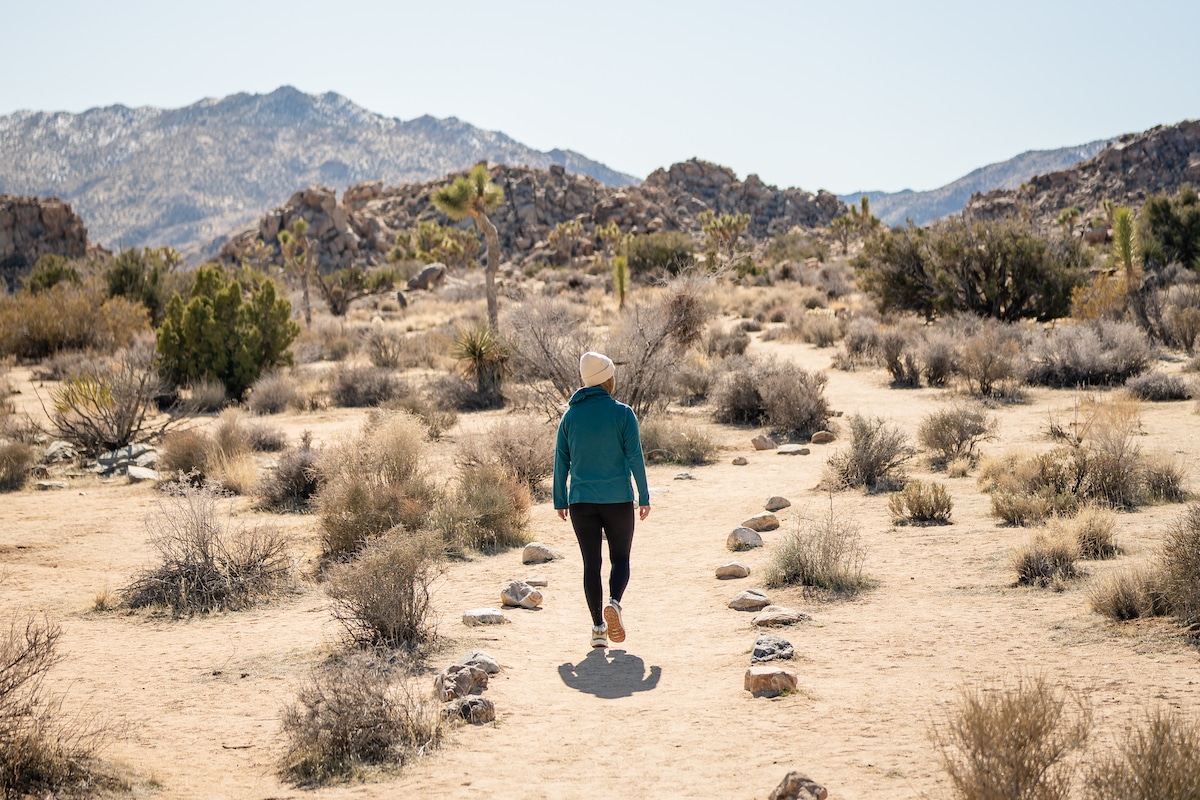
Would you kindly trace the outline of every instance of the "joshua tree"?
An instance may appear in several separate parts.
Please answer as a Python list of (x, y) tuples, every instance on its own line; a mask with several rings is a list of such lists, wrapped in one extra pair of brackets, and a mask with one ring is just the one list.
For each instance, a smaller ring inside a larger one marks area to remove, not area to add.
[(595, 230), (595, 234), (597, 238), (601, 243), (603, 251), (606, 255), (611, 255), (616, 252), (624, 239), (624, 234), (615, 222), (611, 222), (605, 226), (597, 226)]
[(498, 333), (498, 303), (495, 285), (495, 276), (499, 266), (500, 250), (497, 229), (486, 213), (497, 208), (503, 200), (503, 190), (491, 182), (486, 163), (481, 162), (475, 166), (467, 176), (460, 176), (450, 185), (437, 190), (431, 196), (432, 203), (451, 219), (456, 221), (471, 217), (477, 228), (484, 234), (487, 247), (487, 259), (485, 278), (489, 328), (494, 333)]
[(1072, 235), (1074, 224), (1081, 214), (1081, 209), (1075, 206), (1071, 206), (1062, 210), (1057, 219), (1057, 223), (1063, 227), (1063, 234), (1064, 238), (1070, 239)]
[(1138, 239), (1133, 215), (1130, 209), (1126, 207), (1115, 208), (1113, 216), (1113, 254), (1117, 265), (1123, 272), (1128, 300), (1131, 308), (1140, 324), (1149, 330), (1149, 323), (1143, 305), (1140, 291), (1142, 279), (1142, 272), (1139, 262), (1139, 254)]
[(629, 285), (629, 270), (627, 258), (624, 256), (617, 256), (613, 261), (613, 284), (614, 290), (618, 297), (619, 305), (620, 310), (624, 308)]
[(853, 238), (857, 225), (853, 217), (848, 214), (831, 220), (831, 228), (834, 235), (841, 244), (842, 248), (842, 254), (847, 256), (850, 240)]
[(703, 231), (708, 238), (710, 247), (714, 250), (723, 251), (727, 264), (733, 261), (738, 240), (748, 227), (751, 220), (750, 214), (723, 214), (717, 217), (712, 210), (706, 210), (698, 216)]
[(869, 197), (863, 195), (858, 206), (850, 205), (849, 215), (858, 229), (859, 235), (865, 240), (867, 236), (879, 227), (881, 221), (871, 213)]
[(306, 327), (311, 327), (311, 310), (308, 281), (311, 268), (309, 261), (312, 246), (306, 235), (308, 224), (303, 218), (296, 218), (293, 222), (290, 230), (284, 230), (279, 233), (278, 238), (284, 260), (284, 269), (289, 277), (299, 280), (302, 290), (302, 308)]

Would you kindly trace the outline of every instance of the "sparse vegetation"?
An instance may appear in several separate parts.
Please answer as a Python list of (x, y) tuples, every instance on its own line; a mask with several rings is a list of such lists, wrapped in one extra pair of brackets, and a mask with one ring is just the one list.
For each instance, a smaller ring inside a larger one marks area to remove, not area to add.
[(1154, 353), (1145, 335), (1133, 324), (1098, 320), (1089, 323), (1063, 326), (1047, 332), (1044, 337), (1035, 337), (1028, 351), (1029, 368), (1026, 379), (1031, 383), (1059, 387), (1118, 385), (1143, 372), (1149, 367)]
[(1130, 395), (1136, 399), (1153, 402), (1160, 402), (1181, 401), (1189, 399), (1193, 396), (1193, 389), (1189, 381), (1178, 375), (1172, 375), (1156, 372), (1149, 372), (1127, 380), (1125, 386)]
[(28, 479), (30, 469), (37, 460), (37, 454), (35, 448), (26, 442), (18, 441), (0, 441), (0, 491), (12, 491), (21, 489)]
[(1077, 563), (1080, 556), (1078, 541), (1068, 535), (1054, 535), (1043, 531), (1013, 553), (1013, 567), (1017, 576), (1017, 585), (1023, 585), (1061, 589), (1069, 581), (1081, 575)]
[(509, 420), (505, 420), (492, 425), (485, 434), (461, 443), (458, 460), (463, 465), (493, 465), (516, 478), (533, 492), (538, 491), (543, 481), (553, 473), (554, 466), (556, 427), (544, 422), (527, 421), (523, 423)]
[(261, 376), (253, 385), (247, 399), (247, 407), (256, 414), (278, 414), (289, 408), (297, 408), (300, 404), (300, 395), (294, 378), (288, 373), (281, 371), (271, 371)]
[(438, 543), (426, 532), (412, 532), (398, 529), (384, 534), (365, 545), (354, 559), (331, 567), (327, 590), (332, 600), (333, 616), (343, 627), (349, 642), (358, 647), (416, 647), (431, 643), (436, 637), (429, 587), (437, 574)]
[(871, 491), (902, 487), (906, 481), (902, 467), (914, 454), (903, 431), (879, 418), (870, 418), (854, 414), (847, 419), (850, 430), (849, 447), (831, 456), (826, 465), (824, 484), (833, 489), (864, 487)]
[(440, 533), (447, 548), (452, 551), (463, 552), (469, 550), (490, 553), (528, 543), (527, 527), (531, 497), (529, 487), (513, 475), (495, 464), (474, 464), (461, 467), (452, 493), (438, 504), (431, 516), (431, 525)]
[(870, 581), (863, 572), (865, 553), (857, 523), (836, 516), (831, 504), (828, 514), (818, 519), (798, 520), (795, 527), (781, 538), (772, 554), (765, 578), (768, 586), (802, 585), (850, 595), (858, 593), (870, 585)]
[(918, 442), (931, 452), (931, 458), (935, 465), (944, 465), (953, 460), (960, 458), (972, 460), (976, 457), (976, 447), (980, 442), (995, 439), (996, 421), (982, 406), (961, 403), (931, 413), (924, 417), (918, 429)]
[(714, 421), (726, 423), (754, 425), (765, 425), (773, 431), (804, 440), (827, 426), (831, 411), (823, 391), (828, 380), (823, 374), (805, 371), (793, 363), (765, 360), (756, 362), (749, 361), (742, 367), (732, 369), (722, 376), (713, 394)]
[(889, 501), (889, 510), (895, 520), (916, 523), (939, 523), (946, 524), (950, 522), (953, 503), (945, 486), (936, 482), (915, 481), (908, 481), (900, 492), (893, 494)]
[(1127, 731), (1116, 752), (1100, 758), (1088, 769), (1086, 780), (1086, 797), (1090, 800), (1106, 800), (1117, 797), (1132, 800), (1198, 800), (1200, 796), (1200, 726), (1194, 718), (1176, 710), (1160, 710), (1148, 712), (1141, 723)]
[(1200, 622), (1200, 504), (1191, 504), (1183, 515), (1169, 526), (1157, 558), (1157, 566), (1162, 593), (1172, 615), (1185, 626)]
[(376, 367), (357, 367), (353, 368), (339, 367), (334, 373), (330, 389), (330, 396), (335, 405), (349, 408), (380, 406), (407, 393), (408, 389), (394, 371)]
[(302, 437), (299, 446), (284, 452), (280, 457), (276, 467), (260, 480), (257, 491), (261, 507), (276, 511), (304, 511), (309, 509), (321, 485), (318, 466), (319, 451), (313, 448), (311, 433), (306, 431)]
[(666, 418), (661, 418), (648, 421), (640, 427), (643, 452), (648, 462), (663, 461), (689, 466), (707, 464), (713, 460), (717, 447), (710, 437), (697, 425)]

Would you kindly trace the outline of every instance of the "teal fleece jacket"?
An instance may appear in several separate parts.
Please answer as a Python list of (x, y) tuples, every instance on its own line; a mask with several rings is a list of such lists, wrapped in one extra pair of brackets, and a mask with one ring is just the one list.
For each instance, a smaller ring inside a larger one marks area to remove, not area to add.
[(578, 389), (573, 395), (558, 428), (554, 468), (553, 497), (555, 509), (565, 509), (575, 503), (623, 503), (635, 500), (629, 476), (636, 480), (638, 506), (649, 506), (649, 494), (637, 418), (630, 407), (617, 401), (601, 386)]

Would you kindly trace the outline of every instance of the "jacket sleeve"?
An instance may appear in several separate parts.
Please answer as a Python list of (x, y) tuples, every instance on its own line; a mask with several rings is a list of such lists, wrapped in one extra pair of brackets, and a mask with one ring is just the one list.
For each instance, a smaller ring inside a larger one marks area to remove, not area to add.
[(624, 448), (628, 470), (632, 473), (637, 489), (639, 506), (650, 506), (648, 487), (638, 421), (633, 411), (628, 409), (628, 418), (624, 434)]
[(565, 417), (560, 422), (557, 433), (554, 463), (553, 486), (553, 503), (555, 509), (568, 509), (567, 479), (570, 465), (570, 455), (565, 430)]

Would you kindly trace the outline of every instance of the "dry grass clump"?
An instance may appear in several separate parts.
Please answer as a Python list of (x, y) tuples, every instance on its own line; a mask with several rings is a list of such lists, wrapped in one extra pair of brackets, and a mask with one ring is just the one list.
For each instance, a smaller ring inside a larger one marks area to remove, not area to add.
[(766, 571), (765, 582), (770, 587), (793, 585), (809, 586), (847, 595), (855, 594), (869, 587), (871, 581), (863, 573), (865, 553), (857, 523), (836, 517), (831, 506), (827, 515), (816, 520), (797, 520), (795, 527), (781, 538), (773, 552)]
[(848, 321), (843, 338), (842, 348), (833, 359), (834, 367), (845, 370), (852, 370), (875, 361), (879, 343), (880, 327), (878, 319), (865, 316), (854, 316)]
[(1042, 337), (1035, 337), (1029, 349), (1027, 379), (1030, 383), (1060, 387), (1118, 385), (1147, 370), (1154, 355), (1150, 342), (1142, 331), (1131, 323), (1096, 320), (1090, 322), (1057, 328), (1048, 332)]
[(1047, 587), (1062, 590), (1067, 582), (1081, 575), (1077, 564), (1080, 554), (1078, 542), (1066, 535), (1055, 535), (1059, 532), (1042, 532), (1015, 551), (1012, 562), (1017, 575), (1017, 585)]
[(742, 327), (734, 327), (728, 330), (717, 327), (711, 327), (704, 338), (703, 350), (709, 357), (722, 358), (744, 355), (751, 339)]
[(1184, 487), (1187, 476), (1187, 469), (1185, 463), (1179, 459), (1161, 454), (1152, 454), (1142, 458), (1141, 464), (1142, 470), (1141, 474), (1147, 499), (1154, 502), (1185, 502), (1191, 494)]
[(949, 524), (953, 503), (945, 486), (933, 481), (927, 482), (914, 480), (906, 483), (902, 491), (892, 495), (889, 501), (889, 510), (895, 520), (913, 523), (927, 523)]
[(327, 590), (332, 600), (333, 617), (344, 627), (349, 642), (358, 647), (415, 647), (433, 642), (437, 635), (432, 613), (429, 588), (437, 573), (438, 542), (428, 532), (411, 532), (395, 529), (366, 544), (353, 560), (336, 565), (330, 570)]
[(1181, 401), (1190, 399), (1194, 393), (1191, 383), (1179, 375), (1167, 374), (1156, 372), (1150, 372), (1127, 380), (1124, 387), (1134, 399), (1152, 402), (1160, 402)]
[(209, 483), (219, 484), (224, 490), (240, 495), (252, 493), (258, 481), (258, 469), (252, 455), (255, 450), (279, 450), (284, 446), (284, 436), (279, 429), (269, 426), (247, 423), (244, 413), (232, 407), (222, 412), (210, 434), (198, 429), (172, 431), (164, 436), (159, 451), (158, 470), (167, 476), (185, 476), (188, 481), (198, 484)]
[(401, 412), (373, 411), (357, 437), (324, 449), (319, 460), (319, 470), (324, 482), (316, 501), (321, 524), (320, 536), (325, 555), (339, 557), (353, 553), (371, 539), (399, 525), (412, 532), (422, 528), (439, 492), (424, 468), (429, 458), (424, 426), (414, 416)]
[(1086, 797), (1090, 800), (1109, 800), (1114, 797), (1133, 800), (1200, 800), (1200, 726), (1195, 719), (1173, 710), (1148, 712), (1142, 723), (1127, 731), (1116, 752), (1101, 759), (1089, 769), (1086, 779)]
[(965, 800), (1068, 800), (1075, 771), (1074, 755), (1085, 746), (1091, 732), (1091, 710), (1080, 696), (1053, 688), (1044, 677), (1018, 679), (1017, 684), (994, 691), (963, 688), (956, 708), (932, 732), (955, 797)]
[(0, 792), (6, 798), (80, 796), (90, 796), (116, 782), (96, 770), (95, 754), (102, 743), (104, 731), (63, 713), (62, 700), (46, 693), (44, 683), (47, 673), (63, 659), (57, 649), (62, 632), (61, 627), (40, 616), (16, 613), (9, 619), (6, 629), (0, 629)]
[(461, 443), (457, 460), (462, 466), (481, 465), (494, 466), (511, 475), (528, 487), (531, 492), (536, 492), (541, 486), (543, 481), (553, 474), (557, 430), (555, 426), (544, 421), (528, 420), (523, 422), (504, 420), (493, 425), (483, 435), (465, 440)]
[(13, 491), (21, 489), (28, 480), (30, 470), (37, 460), (37, 450), (31, 445), (21, 441), (0, 441), (0, 491)]
[(531, 498), (529, 486), (496, 464), (469, 464), (460, 468), (452, 494), (441, 501), (432, 514), (431, 525), (441, 535), (446, 547), (453, 552), (462, 553), (470, 550), (487, 553), (494, 553), (507, 548), (527, 544), (530, 540), (527, 531)]
[(228, 395), (225, 385), (219, 381), (200, 379), (185, 386), (182, 391), (184, 408), (193, 413), (209, 413), (218, 411), (228, 403)]
[(975, 331), (967, 335), (958, 351), (958, 372), (962, 377), (969, 393), (977, 397), (1006, 400), (1019, 400), (1022, 395), (1020, 385), (1023, 375), (1018, 363), (1022, 353), (1019, 331), (1015, 327), (992, 321), (981, 321)]
[(959, 370), (959, 358), (958, 347), (953, 335), (942, 329), (928, 333), (919, 349), (918, 358), (921, 364), (922, 375), (929, 386), (938, 387), (945, 386)]
[(394, 675), (393, 669), (381, 659), (358, 655), (329, 664), (317, 671), (299, 688), (295, 702), (283, 708), (282, 727), (288, 747), (280, 765), (283, 776), (302, 785), (315, 785), (354, 778), (370, 767), (398, 767), (439, 746), (446, 730), (437, 705), (429, 693), (421, 691)]
[(1124, 621), (1146, 617), (1163, 616), (1169, 613), (1156, 571), (1146, 569), (1125, 569), (1110, 573), (1088, 587), (1088, 599), (1092, 610), (1116, 621)]
[(663, 461), (690, 466), (712, 463), (718, 446), (698, 425), (677, 421), (670, 418), (658, 418), (646, 421), (640, 428), (642, 448), (647, 461)]
[(378, 368), (398, 369), (403, 364), (405, 353), (405, 344), (403, 335), (397, 332), (378, 329), (372, 331), (366, 336), (363, 346), (364, 351), (372, 365)]
[(218, 508), (223, 496), (211, 488), (175, 482), (158, 502), (158, 509), (145, 519), (150, 541), (158, 556), (158, 563), (140, 572), (121, 592), (123, 602), (133, 608), (159, 606), (168, 608), (177, 616), (216, 611), (244, 609), (274, 594), (290, 582), (293, 566), (289, 553), (290, 541), (287, 535), (272, 526), (247, 527), (234, 521), (231, 506), (222, 514)]
[(994, 439), (997, 422), (982, 406), (960, 403), (949, 408), (938, 410), (924, 417), (918, 428), (918, 442), (932, 452), (932, 459), (935, 464), (942, 465), (959, 458), (974, 459), (976, 455), (975, 449), (980, 442)]
[(391, 370), (375, 367), (361, 367), (351, 368), (339, 367), (334, 373), (329, 395), (336, 406), (352, 408), (379, 406), (408, 393), (408, 388), (400, 378)]
[[(706, 401), (716, 383), (718, 370), (711, 357), (695, 351), (689, 351), (680, 364), (675, 376), (676, 389), (681, 405), (695, 405)], [(740, 358), (738, 355), (730, 358)]]
[(458, 422), (458, 411), (452, 406), (447, 406), (433, 401), (426, 392), (413, 392), (392, 400), (383, 404), (381, 408), (394, 411), (404, 411), (416, 416), (425, 424), (429, 437), (435, 441), (440, 440), (444, 434)]
[(246, 402), (247, 406), (253, 413), (261, 415), (280, 413), (289, 408), (301, 408), (300, 394), (294, 377), (286, 372), (272, 371), (261, 376), (250, 389)]
[(1115, 536), (1116, 518), (1112, 511), (1104, 507), (1090, 504), (1083, 507), (1079, 514), (1072, 520), (1056, 520), (1057, 526), (1062, 528), (1067, 536), (1074, 539), (1078, 547), (1080, 558), (1088, 560), (1099, 560), (1115, 558), (1122, 551), (1116, 544)]
[(831, 314), (823, 313), (814, 313), (810, 310), (797, 320), (793, 320), (789, 323), (802, 341), (813, 344), (819, 348), (831, 347), (843, 337), (843, 330), (841, 321)]
[(1169, 526), (1156, 560), (1161, 589), (1172, 614), (1185, 626), (1200, 622), (1200, 504), (1192, 503), (1183, 515)]
[(260, 480), (257, 490), (260, 508), (276, 511), (305, 511), (309, 509), (321, 485), (321, 477), (318, 468), (319, 452), (312, 447), (311, 433), (306, 431), (302, 436), (298, 447), (285, 451), (278, 460), (277, 466)]
[(749, 361), (723, 375), (713, 393), (714, 420), (722, 423), (757, 425), (761, 424), (787, 436), (807, 440), (813, 433), (826, 427), (831, 413), (824, 391), (827, 379), (822, 373), (808, 372), (793, 364), (772, 359), (758, 362)]
[(826, 465), (823, 483), (833, 489), (864, 487), (871, 491), (902, 487), (906, 481), (902, 467), (914, 454), (903, 431), (879, 418), (852, 415), (847, 421), (850, 429), (849, 447), (830, 457)]

